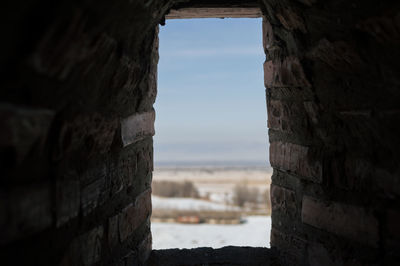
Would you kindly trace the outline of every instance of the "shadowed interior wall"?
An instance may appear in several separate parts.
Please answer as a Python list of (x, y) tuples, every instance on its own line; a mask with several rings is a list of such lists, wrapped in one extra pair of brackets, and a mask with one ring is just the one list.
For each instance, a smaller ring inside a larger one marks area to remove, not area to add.
[(52, 3), (48, 1), (11, 1), (2, 12), (5, 21), (1, 26), (6, 35), (2, 43), (1, 60), (0, 146), (1, 184), (0, 226), (1, 264), (25, 265), (118, 265), (143, 263), (151, 251), (151, 238), (149, 220), (151, 209), (150, 187), (153, 167), (152, 138), (154, 131), (154, 111), (152, 107), (156, 94), (158, 50), (158, 22), (169, 7), (168, 1), (85, 1), (81, 3), (70, 1)]
[(395, 225), (399, 223), (400, 167), (399, 144), (400, 122), (400, 66), (399, 62), (400, 20), (399, 5), (366, 1), (265, 1), (262, 6), (265, 16), (263, 26), (266, 60), (264, 64), (270, 146), (270, 160), (274, 170), (271, 189), (272, 219), (271, 246), (280, 252), (280, 257), (287, 265), (353, 265), (394, 264), (398, 261), (399, 231)]
[[(157, 26), (175, 3), (186, 2), (186, 7), (206, 9), (208, 1), (110, 1), (57, 2), (33, 0), (10, 2), (4, 5), (1, 27), (3, 34), (0, 53), (1, 84), (0, 101), (0, 196), (1, 264), (28, 265), (142, 265), (152, 251), (149, 218), (151, 212), (150, 189), (152, 166), (152, 142), (158, 54)], [(399, 175), (400, 67), (400, 25), (399, 4), (366, 1), (260, 0), (259, 5), (264, 16), (265, 80), (267, 100), (271, 163), (274, 169), (271, 193), (273, 222), (271, 245), (282, 263), (290, 265), (369, 265), (396, 262), (400, 243), (400, 233), (397, 225), (400, 219), (399, 203), (400, 185)], [(230, 4), (237, 8), (238, 1), (215, 1), (226, 9)]]

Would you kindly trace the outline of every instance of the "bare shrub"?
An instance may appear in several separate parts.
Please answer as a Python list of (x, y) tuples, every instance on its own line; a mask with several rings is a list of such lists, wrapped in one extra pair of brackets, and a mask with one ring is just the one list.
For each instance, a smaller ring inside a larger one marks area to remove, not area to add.
[(260, 202), (260, 193), (259, 189), (255, 188), (250, 188), (246, 185), (242, 184), (239, 184), (234, 187), (234, 191), (233, 198), (235, 204), (241, 207), (242, 207), (247, 203), (251, 203), (256, 204)]
[(199, 193), (197, 189), (193, 183), (189, 181), (180, 182), (166, 181), (159, 181), (157, 182), (153, 182), (152, 185), (152, 190), (154, 195), (156, 195), (164, 197), (182, 197), (199, 198)]

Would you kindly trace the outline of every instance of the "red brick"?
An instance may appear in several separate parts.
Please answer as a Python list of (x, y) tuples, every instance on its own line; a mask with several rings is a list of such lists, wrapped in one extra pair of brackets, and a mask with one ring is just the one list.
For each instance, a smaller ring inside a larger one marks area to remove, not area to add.
[(287, 213), (293, 214), (296, 213), (296, 205), (295, 192), (292, 190), (287, 189), (276, 185), (271, 185), (271, 198), (272, 210), (278, 210), (282, 212)]
[(331, 42), (323, 38), (312, 50), (308, 55), (312, 59), (321, 61), (338, 71), (353, 71), (360, 68), (363, 64), (363, 63), (358, 53), (354, 47), (349, 44), (342, 41)]
[(73, 240), (70, 246), (61, 263), (61, 265), (65, 266), (72, 265), (82, 265), (89, 266), (94, 264), (99, 261), (101, 257), (102, 247), (102, 243), (103, 235), (104, 231), (103, 226), (99, 226)]
[(299, 30), (304, 33), (306, 33), (307, 32), (303, 18), (296, 12), (290, 9), (286, 8), (279, 10), (276, 15), (279, 20), (285, 28), (292, 31), (293, 30)]
[(154, 128), (155, 114), (154, 110), (152, 111), (143, 113), (135, 114), (126, 118), (121, 120), (121, 134), (123, 145), (124, 147), (131, 144), (136, 142), (148, 136), (153, 136), (155, 133)]
[(293, 132), (293, 125), (294, 117), (302, 113), (298, 105), (293, 103), (277, 100), (268, 99), (267, 104), (268, 110), (267, 115), (268, 113), (268, 127), (272, 129), (289, 132)]
[(303, 259), (305, 255), (306, 251), (306, 243), (304, 240), (297, 237), (293, 235), (287, 234), (276, 229), (277, 228), (272, 228), (271, 233), (271, 247), (274, 247), (283, 252), (287, 254), (288, 258), (283, 258), (292, 265), (299, 264)]
[(377, 247), (379, 238), (378, 221), (372, 214), (363, 208), (356, 206), (348, 205), (335, 202), (329, 202), (321, 201), (312, 197), (304, 196), (302, 203), (302, 222), (310, 225), (319, 229), (324, 230), (349, 239), (372, 246)]
[[(81, 208), (84, 216), (88, 215), (90, 213), (97, 207), (99, 203), (99, 199), (101, 192), (104, 188), (105, 184), (105, 179), (106, 179), (105, 175), (99, 174), (101, 175), (97, 176), (95, 180), (86, 185), (82, 186), (81, 191)], [(93, 176), (96, 172), (90, 172), (86, 175)]]
[(313, 243), (308, 245), (307, 251), (308, 255), (308, 261), (310, 266), (318, 266), (322, 265), (327, 266), (332, 266), (337, 265), (332, 259), (328, 251), (323, 245), (317, 243)]
[(281, 59), (275, 59), (264, 63), (264, 80), (266, 88), (281, 87), (309, 87), (311, 86), (305, 75), (305, 74), (299, 59), (293, 56), (291, 56)]
[(308, 147), (290, 143), (276, 142), (272, 142), (270, 145), (270, 160), (272, 167), (291, 172), (295, 174), (299, 175), (308, 180), (318, 183), (322, 183), (322, 165), (320, 161), (311, 158), (310, 152), (310, 148)]
[(148, 258), (149, 258), (152, 248), (152, 236), (150, 232), (149, 233), (143, 240), (139, 245), (138, 250), (139, 250), (138, 255), (139, 253), (139, 260), (143, 265)]
[(124, 208), (122, 212), (118, 218), (119, 236), (121, 242), (125, 241), (151, 214), (151, 190), (147, 190), (137, 197), (134, 204), (131, 204)]
[(263, 46), (265, 51), (266, 51), (271, 48), (274, 44), (274, 36), (272, 26), (266, 18), (264, 16), (262, 24), (263, 38)]
[(56, 223), (57, 227), (62, 225), (78, 215), (80, 206), (80, 186), (78, 180), (74, 180), (72, 176), (68, 176), (63, 180), (56, 180), (56, 198), (57, 202), (56, 215), (57, 220)]
[(108, 242), (110, 249), (111, 249), (118, 244), (119, 240), (119, 236), (118, 220), (119, 215), (115, 215), (115, 216), (109, 218), (108, 221)]

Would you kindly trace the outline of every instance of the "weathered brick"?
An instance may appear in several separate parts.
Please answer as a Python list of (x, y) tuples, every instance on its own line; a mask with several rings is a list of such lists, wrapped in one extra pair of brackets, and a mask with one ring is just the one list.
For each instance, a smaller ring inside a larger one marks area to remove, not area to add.
[(264, 62), (264, 77), (265, 87), (269, 88), (278, 87), (309, 87), (311, 86), (308, 80), (305, 75), (303, 68), (299, 59), (293, 56), (290, 56), (282, 59), (278, 58)]
[(146, 235), (146, 236), (141, 242), (138, 247), (138, 249), (139, 259), (140, 263), (145, 264), (145, 263), (149, 257), (152, 249), (152, 236), (150, 232)]
[(293, 132), (296, 126), (301, 126), (302, 119), (299, 116), (303, 113), (300, 109), (298, 104), (291, 102), (278, 100), (268, 99), (267, 101), (268, 113), (267, 111), (268, 117), (268, 128), (272, 129), (289, 132)]
[(337, 71), (353, 71), (359, 68), (363, 65), (360, 57), (358, 53), (353, 46), (348, 44), (343, 41), (331, 42), (323, 38), (312, 50), (308, 55), (312, 59), (316, 60), (320, 60), (331, 67)]
[(331, 257), (327, 249), (322, 245), (318, 243), (310, 243), (312, 244), (308, 244), (307, 250), (308, 256), (308, 261), (310, 266), (318, 266), (322, 265), (327, 266), (332, 266), (337, 265), (333, 259)]
[(118, 218), (119, 236), (121, 242), (125, 241), (151, 214), (151, 190), (147, 190), (139, 195), (136, 199), (134, 204), (131, 204), (124, 208), (122, 212)]
[(101, 256), (103, 235), (104, 231), (103, 226), (99, 226), (73, 240), (70, 246), (61, 263), (61, 265), (65, 266), (70, 265), (82, 265), (89, 266), (94, 264), (100, 260)]
[(285, 261), (289, 263), (301, 264), (303, 260), (306, 253), (306, 241), (293, 235), (287, 234), (276, 229), (272, 227), (271, 234), (271, 247), (274, 247), (283, 252), (288, 256)]
[(69, 176), (64, 179), (56, 181), (56, 207), (57, 205), (56, 212), (56, 223), (57, 227), (62, 225), (78, 215), (80, 206), (80, 187), (79, 180), (73, 179), (73, 176)]
[(53, 159), (57, 160), (65, 156), (65, 154), (79, 150), (85, 149), (88, 157), (108, 152), (111, 146), (116, 131), (118, 127), (118, 120), (114, 117), (106, 117), (98, 113), (90, 113), (88, 114), (82, 114), (65, 121), (60, 128), (57, 142), (52, 152)]
[(52, 220), (50, 192), (49, 188), (46, 184), (45, 186), (24, 188), (0, 193), (0, 231), (2, 232), (2, 236), (0, 239), (0, 244), (4, 244), (33, 234), (51, 226)]
[(118, 214), (114, 216), (113, 216), (108, 219), (108, 240), (109, 248), (111, 249), (118, 244), (119, 240), (119, 236), (118, 219), (119, 215)]
[(292, 190), (288, 189), (275, 185), (271, 185), (271, 199), (272, 209), (273, 211), (278, 210), (284, 213), (291, 214), (293, 214), (292, 215), (296, 213), (296, 205), (295, 192)]
[(318, 105), (314, 102), (310, 101), (307, 101), (303, 103), (305, 109), (307, 114), (311, 121), (315, 124), (317, 124), (319, 120), (319, 115), (321, 112), (321, 111)]
[(99, 202), (99, 197), (105, 185), (105, 175), (102, 175), (98, 176), (94, 176), (95, 179), (91, 182), (85, 185), (81, 185), (81, 208), (84, 216), (85, 215), (86, 215), (93, 211), (97, 206)]
[(299, 30), (304, 33), (306, 33), (307, 32), (305, 24), (303, 18), (296, 12), (289, 8), (284, 8), (279, 11), (278, 11), (276, 15), (279, 20), (285, 28), (292, 31), (293, 30)]
[(154, 128), (155, 114), (154, 110), (152, 111), (143, 113), (135, 114), (126, 118), (121, 120), (121, 134), (122, 140), (124, 147), (133, 143), (137, 142), (145, 137), (152, 136), (155, 134)]
[(38, 109), (30, 109), (8, 104), (0, 104), (0, 148), (5, 147), (12, 147), (15, 153), (14, 154), (16, 162), (20, 163), (31, 150), (33, 148), (39, 149), (40, 152), (43, 148), (48, 132), (54, 117), (54, 112), (50, 110)]
[(378, 245), (379, 235), (378, 221), (372, 214), (363, 208), (356, 206), (349, 205), (336, 202), (328, 202), (319, 200), (305, 195), (302, 202), (302, 222), (312, 226), (338, 235), (368, 245), (376, 247)]
[(393, 42), (393, 41), (398, 43), (400, 39), (399, 24), (399, 17), (398, 13), (394, 12), (393, 14), (385, 14), (384, 16), (368, 17), (368, 18), (358, 22), (356, 26), (357, 29), (361, 30), (370, 35), (380, 42), (383, 43)]
[(306, 179), (318, 183), (322, 183), (322, 166), (321, 162), (317, 159), (312, 158), (310, 154), (310, 149), (311, 148), (295, 144), (279, 142), (272, 142), (270, 145), (270, 161), (272, 166), (279, 169), (288, 171), (301, 176)]
[(273, 47), (271, 46), (274, 46), (274, 36), (272, 26), (268, 20), (264, 17), (263, 20), (262, 24), (263, 38), (263, 46), (265, 51), (269, 51), (267, 50)]

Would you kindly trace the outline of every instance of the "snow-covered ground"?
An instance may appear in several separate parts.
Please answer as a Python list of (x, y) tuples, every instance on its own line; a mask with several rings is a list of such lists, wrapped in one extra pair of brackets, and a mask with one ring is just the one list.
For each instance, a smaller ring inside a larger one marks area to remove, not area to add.
[(224, 204), (197, 199), (189, 198), (165, 198), (152, 195), (152, 200), (153, 210), (159, 209), (164, 210), (170, 209), (171, 210), (191, 210), (200, 211), (204, 210), (221, 211), (227, 211), (240, 210), (240, 207), (230, 206)]
[[(155, 169), (153, 176), (153, 181), (174, 181), (178, 182), (189, 181), (193, 182), (199, 191), (201, 196), (208, 196), (210, 200), (206, 200), (187, 198), (165, 198), (152, 195), (153, 212), (168, 210), (175, 211), (173, 210), (185, 211), (189, 210), (202, 211), (231, 211), (240, 210), (240, 207), (225, 204), (231, 201), (235, 185), (241, 184), (245, 184), (251, 187), (257, 187), (262, 191), (269, 190), (269, 186), (271, 182), (271, 172), (265, 169), (237, 168), (219, 168), (201, 167), (199, 168), (177, 168)], [(246, 223), (233, 225), (213, 224), (194, 224), (162, 223), (152, 222), (153, 249), (209, 247), (217, 248), (230, 245), (240, 246), (269, 247), (271, 220), (270, 216), (250, 216), (244, 217), (247, 221)]]
[(180, 248), (210, 247), (217, 248), (230, 245), (241, 246), (264, 247), (269, 247), (270, 232), (271, 226), (271, 216), (250, 216), (244, 218), (248, 221), (244, 224), (232, 225), (222, 225), (200, 224), (193, 225), (189, 224), (163, 223), (152, 223), (151, 228), (153, 239), (153, 249)]

